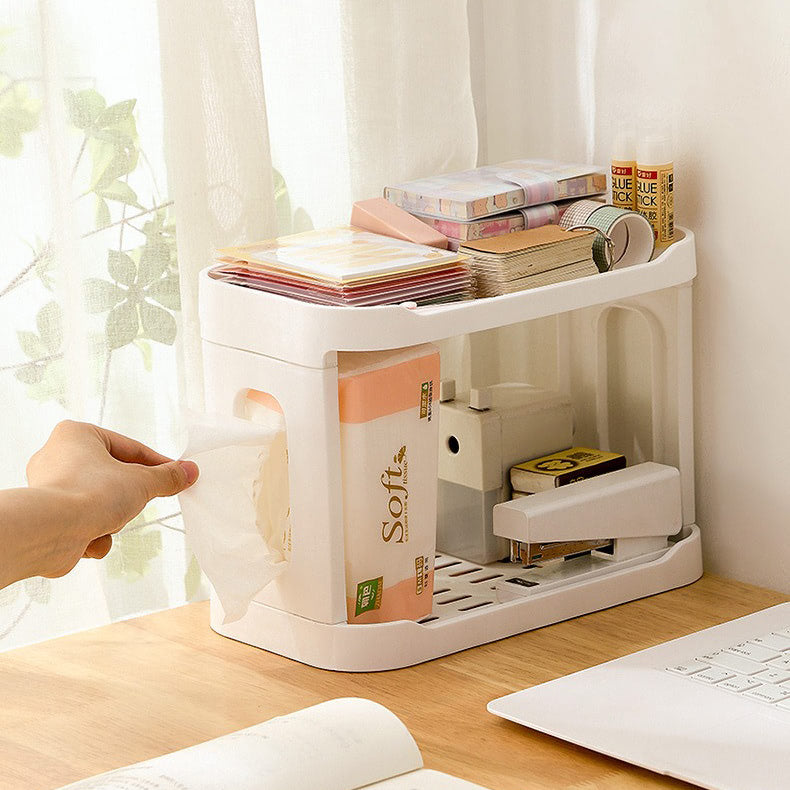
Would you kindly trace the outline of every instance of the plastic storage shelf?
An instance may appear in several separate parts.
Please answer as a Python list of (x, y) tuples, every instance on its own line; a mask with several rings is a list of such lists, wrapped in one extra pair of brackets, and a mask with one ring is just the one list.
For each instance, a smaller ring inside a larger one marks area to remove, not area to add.
[[(259, 594), (241, 620), (226, 625), (220, 604), (212, 594), (211, 625), (218, 633), (322, 668), (351, 671), (385, 670), (412, 664), (692, 582), (702, 573), (699, 529), (694, 522), (691, 327), (691, 284), (696, 272), (693, 233), (678, 228), (680, 239), (648, 263), (509, 295), (421, 309), (411, 304), (361, 308), (328, 307), (310, 304), (217, 281), (203, 271), (200, 280), (200, 310), (206, 385), (207, 411), (240, 415), (247, 389), (257, 389), (275, 396), (283, 410), (288, 434), (293, 549), (289, 569)], [(665, 550), (621, 564), (580, 557), (574, 574), (543, 592), (500, 603), (495, 594), (496, 579), (518, 571), (506, 563), (475, 565), (458, 558), (437, 555), (433, 614), (419, 622), (401, 621), (371, 625), (349, 625), (346, 621), (336, 351), (383, 350), (434, 341), (551, 316), (568, 316), (558, 327), (558, 357), (567, 369), (563, 378), (583, 413), (584, 439), (608, 446), (606, 319), (613, 307), (638, 313), (646, 323), (652, 355), (652, 446), (649, 459), (680, 469), (683, 527)]]
[(414, 308), (411, 303), (365, 308), (322, 306), (212, 280), (204, 270), (201, 274), (200, 312), (203, 338), (212, 342), (310, 367), (326, 367), (335, 351), (367, 351), (403, 347), (509, 325), (629, 298), (689, 283), (696, 274), (694, 239), (690, 232), (678, 229), (684, 236), (651, 262), (513, 294), (432, 307)]

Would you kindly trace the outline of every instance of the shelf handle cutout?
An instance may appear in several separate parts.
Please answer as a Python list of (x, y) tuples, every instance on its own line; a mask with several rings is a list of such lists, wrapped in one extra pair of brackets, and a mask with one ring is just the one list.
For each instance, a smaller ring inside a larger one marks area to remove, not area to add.
[(661, 323), (654, 313), (641, 305), (623, 302), (605, 306), (598, 313), (594, 321), (597, 344), (595, 400), (598, 444), (602, 449), (610, 449), (609, 402), (609, 362), (607, 330), (609, 319), (615, 310), (634, 313), (643, 319), (649, 333), (651, 362), (651, 415), (652, 461), (663, 462), (665, 458), (664, 438), (667, 371), (666, 364), (666, 336)]

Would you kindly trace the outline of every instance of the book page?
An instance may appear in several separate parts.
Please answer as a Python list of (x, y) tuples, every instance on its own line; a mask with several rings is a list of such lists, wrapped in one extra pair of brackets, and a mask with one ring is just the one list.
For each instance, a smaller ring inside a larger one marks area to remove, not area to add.
[(487, 790), (481, 786), (452, 776), (445, 773), (424, 769), (411, 772), (407, 774), (385, 780), (370, 786), (365, 790)]
[(219, 788), (238, 790), (293, 790), (298, 787), (316, 790), (354, 790), (422, 767), (422, 759), (416, 744), (401, 721), (383, 706), (365, 699), (345, 698), (330, 701), (173, 753), (72, 784), (62, 790), (215, 790)]

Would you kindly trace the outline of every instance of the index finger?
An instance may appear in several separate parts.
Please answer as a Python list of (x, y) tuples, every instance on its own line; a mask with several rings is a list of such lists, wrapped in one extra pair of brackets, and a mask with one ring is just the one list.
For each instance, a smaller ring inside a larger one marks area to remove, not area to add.
[(135, 463), (147, 466), (154, 466), (174, 460), (159, 453), (145, 445), (124, 435), (100, 427), (94, 426), (111, 456), (117, 460), (129, 463)]

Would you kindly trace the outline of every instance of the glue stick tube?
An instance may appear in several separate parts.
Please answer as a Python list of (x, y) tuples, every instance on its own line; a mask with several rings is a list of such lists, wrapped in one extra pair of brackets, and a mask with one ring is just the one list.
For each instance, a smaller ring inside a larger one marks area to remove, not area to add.
[(625, 128), (620, 130), (615, 139), (612, 153), (611, 170), (611, 187), (612, 205), (625, 210), (637, 210), (637, 190), (636, 177), (637, 169), (635, 135), (632, 129)]
[(658, 244), (668, 244), (674, 240), (674, 180), (671, 144), (668, 135), (652, 134), (642, 139), (637, 149), (637, 210), (647, 218), (653, 228), (654, 236)]

